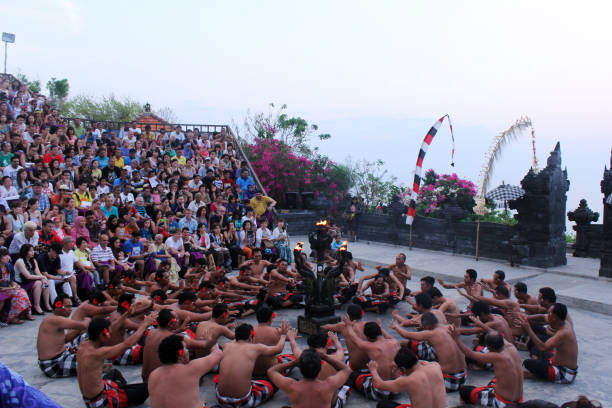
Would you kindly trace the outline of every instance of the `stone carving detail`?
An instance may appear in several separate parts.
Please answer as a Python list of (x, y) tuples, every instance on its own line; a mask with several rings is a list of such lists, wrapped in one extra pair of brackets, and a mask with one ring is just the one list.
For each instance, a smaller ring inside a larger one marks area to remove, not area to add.
[(603, 194), (603, 205), (604, 209), (603, 214), (603, 246), (599, 275), (607, 277), (612, 277), (612, 153), (611, 151), (610, 168), (605, 167), (603, 178), (601, 182), (601, 191)]

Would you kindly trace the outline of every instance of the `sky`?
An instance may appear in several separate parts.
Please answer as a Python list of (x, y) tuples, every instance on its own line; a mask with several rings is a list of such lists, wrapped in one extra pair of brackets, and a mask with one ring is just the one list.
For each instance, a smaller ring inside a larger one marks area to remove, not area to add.
[[(333, 135), (331, 139), (319, 144), (322, 152), (338, 162), (347, 158), (383, 159), (389, 172), (405, 185), (411, 185), (419, 147), (430, 126), (445, 113), (451, 116), (456, 141), (455, 168), (450, 168), (450, 133), (445, 122), (431, 145), (423, 166), (444, 173), (452, 172), (476, 182), (493, 138), (523, 115), (533, 119), (538, 162), (543, 165), (558, 140), (561, 144), (562, 158), (571, 182), (566, 209), (573, 210), (584, 197), (594, 211), (603, 211), (600, 184), (605, 164), (610, 165), (612, 102), (612, 55), (610, 51), (612, 3), (605, 1), (395, 1), (160, 1), (35, 1), (2, 3), (2, 30), (16, 34), (16, 43), (8, 46), (8, 71), (46, 82), (50, 77), (69, 78), (71, 95), (86, 94), (96, 96), (113, 94), (172, 108), (181, 122), (216, 124), (240, 123), (247, 112), (267, 111), (269, 102), (288, 105), (288, 113), (318, 124), (321, 132)], [(490, 188), (502, 183), (519, 184), (533, 162), (531, 139), (528, 131), (507, 146), (496, 166)]]

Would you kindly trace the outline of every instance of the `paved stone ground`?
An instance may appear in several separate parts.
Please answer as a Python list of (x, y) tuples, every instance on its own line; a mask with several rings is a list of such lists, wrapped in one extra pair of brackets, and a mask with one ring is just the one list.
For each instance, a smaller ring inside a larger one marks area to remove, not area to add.
[[(561, 289), (559, 293), (566, 293), (567, 298), (574, 301), (582, 300), (591, 309), (596, 300), (611, 303), (610, 296), (605, 297), (612, 287), (609, 280), (596, 280), (592, 270), (596, 263), (580, 259), (577, 265), (572, 261), (568, 267), (562, 267), (555, 271), (547, 271), (530, 268), (512, 268), (502, 263), (486, 260), (476, 261), (466, 257), (421, 250), (409, 251), (405, 248), (388, 245), (357, 242), (349, 246), (355, 257), (363, 260), (367, 273), (377, 263), (391, 263), (398, 252), (405, 252), (416, 276), (421, 276), (426, 273), (456, 280), (460, 279), (466, 267), (473, 267), (488, 278), (495, 269), (505, 269), (509, 281), (524, 280), (530, 287), (530, 292), (535, 293), (538, 287), (546, 285)], [(603, 406), (612, 406), (612, 398), (606, 385), (612, 359), (609, 354), (611, 343), (609, 335), (612, 331), (612, 316), (570, 306), (570, 312), (575, 323), (579, 344), (579, 373), (573, 385), (556, 385), (533, 380), (525, 380), (525, 399), (543, 399), (560, 404), (583, 394), (600, 401)], [(0, 360), (11, 369), (20, 374), (31, 384), (42, 391), (59, 404), (67, 408), (83, 406), (76, 379), (49, 379), (42, 374), (37, 365), (36, 350), (36, 337), (40, 316), (36, 321), (0, 330)], [(200, 391), (202, 400), (212, 405), (216, 403), (211, 375), (207, 375)], [(493, 376), (491, 372), (471, 371), (468, 380), (468, 384), (483, 385)], [(375, 407), (375, 403), (365, 400), (354, 391), (347, 405), (358, 407)], [(120, 368), (129, 381), (140, 382), (140, 366)], [(283, 310), (276, 313), (279, 319), (286, 319), (295, 327), (299, 310)], [(264, 406), (274, 408), (289, 405), (284, 393), (280, 393)], [(389, 310), (385, 315), (366, 314), (368, 319), (380, 318), (386, 328), (392, 317)], [(447, 395), (447, 407), (460, 407), (458, 393)], [(463, 307), (467, 302), (453, 290), (444, 290), (445, 295), (453, 297)], [(398, 305), (401, 312), (409, 312), (410, 306), (404, 303)], [(418, 289), (418, 279), (414, 278), (408, 287)], [(251, 317), (244, 320), (253, 324), (255, 318)], [(464, 343), (469, 344), (471, 339), (465, 336)], [(408, 397), (403, 397), (399, 401), (408, 402)], [(147, 401), (142, 407), (150, 407)], [(300, 236), (291, 240), (297, 242)], [(302, 346), (305, 339), (299, 339)], [(287, 344), (285, 351), (290, 351)]]

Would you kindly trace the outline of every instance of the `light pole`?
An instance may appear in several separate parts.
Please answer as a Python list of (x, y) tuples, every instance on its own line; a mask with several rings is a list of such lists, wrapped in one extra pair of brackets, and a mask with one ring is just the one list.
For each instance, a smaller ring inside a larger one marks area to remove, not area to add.
[(3, 32), (2, 35), (2, 40), (5, 44), (5, 48), (4, 69), (4, 74), (8, 73), (7, 72), (7, 44), (10, 43), (14, 43), (15, 41), (15, 34)]

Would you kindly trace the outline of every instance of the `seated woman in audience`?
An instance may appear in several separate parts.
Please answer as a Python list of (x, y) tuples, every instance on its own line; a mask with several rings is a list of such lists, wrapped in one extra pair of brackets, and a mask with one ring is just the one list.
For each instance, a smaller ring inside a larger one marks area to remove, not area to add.
[(20, 250), (19, 256), (14, 266), (16, 280), (24, 290), (25, 289), (33, 304), (33, 314), (42, 315), (43, 311), (41, 307), (41, 301), (46, 311), (51, 311), (49, 299), (49, 283), (46, 277), (43, 276), (39, 269), (35, 258), (34, 247), (29, 244), (23, 244)]
[(4, 310), (7, 314), (6, 323), (11, 324), (22, 324), (25, 319), (34, 320), (31, 311), (31, 304), (26, 291), (16, 282), (14, 269), (10, 263), (10, 256), (6, 248), (0, 248), (0, 312)]

